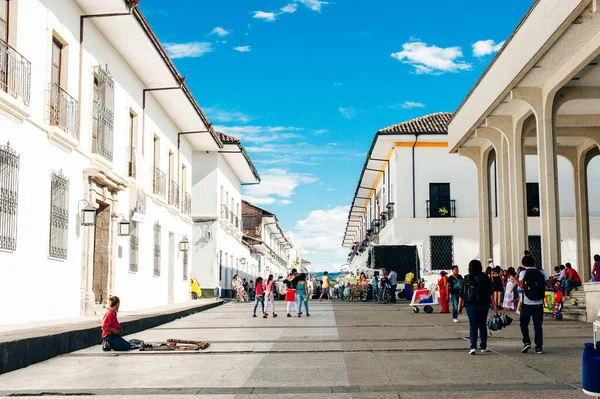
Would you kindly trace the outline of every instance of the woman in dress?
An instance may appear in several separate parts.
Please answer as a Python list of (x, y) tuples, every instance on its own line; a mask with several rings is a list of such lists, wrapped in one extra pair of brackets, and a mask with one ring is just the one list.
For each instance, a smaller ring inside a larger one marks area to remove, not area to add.
[(277, 317), (277, 314), (275, 313), (274, 292), (274, 287), (273, 274), (270, 274), (267, 281), (265, 285), (265, 299), (266, 303), (265, 310), (263, 317), (267, 318), (269, 307), (271, 308), (273, 318)]
[(447, 275), (446, 271), (441, 271), (440, 274), (441, 276), (437, 284), (439, 291), (439, 299), (441, 307), (441, 313), (449, 313), (448, 294), (447, 286), (448, 282)]
[(518, 280), (516, 276), (516, 272), (514, 268), (510, 267), (507, 271), (508, 275), (508, 280), (507, 280), (505, 292), (503, 304), (503, 310), (516, 310), (516, 303), (518, 299), (517, 295), (515, 295), (516, 288), (518, 285)]
[(297, 283), (297, 289), (298, 313), (298, 317), (301, 317), (302, 313), (301, 312), (301, 307), (304, 302), (305, 309), (307, 318), (311, 316), (310, 315), (308, 305), (308, 285), (306, 279), (306, 274), (303, 273), (299, 275)]
[(502, 279), (502, 275), (501, 277), (502, 270), (500, 266), (496, 266), (493, 270), (492, 275), (493, 299), (494, 306), (501, 307), (502, 303), (502, 294), (503, 290)]

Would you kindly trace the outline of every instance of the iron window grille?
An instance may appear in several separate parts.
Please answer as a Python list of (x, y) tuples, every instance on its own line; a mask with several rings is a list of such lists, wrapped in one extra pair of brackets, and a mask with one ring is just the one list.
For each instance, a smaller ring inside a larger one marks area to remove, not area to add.
[(113, 159), (114, 101), (114, 81), (108, 69), (108, 66), (98, 66), (94, 68), (94, 85), (92, 146), (93, 152), (98, 154), (111, 162)]
[(167, 194), (166, 185), (166, 174), (158, 168), (156, 166), (153, 171), (153, 190), (154, 194), (157, 194), (166, 199), (166, 192)]
[(30, 99), (31, 77), (31, 63), (17, 51), (3, 40), (0, 39), (0, 88), (14, 98), (19, 99), (28, 107)]
[(0, 145), (0, 249), (12, 251), (16, 250), (17, 238), (17, 217), (20, 156), (10, 146), (10, 142), (5, 145)]
[(180, 207), (179, 194), (179, 186), (175, 181), (171, 180), (170, 180), (169, 201), (169, 205), (175, 206), (178, 208)]
[(49, 255), (55, 258), (62, 259), (67, 259), (68, 239), (68, 228), (69, 216), (68, 212), (69, 188), (69, 180), (61, 172), (53, 172), (51, 176), (51, 204), (50, 227), (50, 242)]
[(186, 192), (184, 196), (184, 201), (182, 205), (183, 209), (182, 211), (185, 215), (190, 216), (191, 216), (191, 203), (192, 203), (190, 194)]
[(221, 218), (228, 220), (229, 211), (227, 206), (225, 205), (221, 205)]
[(429, 241), (429, 249), (430, 253), (429, 255), (431, 270), (447, 270), (451, 269), (454, 263), (454, 253), (453, 236), (430, 236)]
[(455, 200), (427, 200), (427, 218), (456, 218), (456, 213)]
[(73, 137), (77, 139), (78, 123), (78, 101), (71, 96), (62, 88), (56, 84), (51, 84), (49, 88), (48, 99), (49, 99), (47, 120), (50, 125), (58, 127)]
[(533, 258), (537, 266), (540, 267), (542, 266), (542, 250), (541, 235), (532, 235), (528, 237), (528, 243), (529, 249)]
[(130, 251), (129, 272), (133, 273), (137, 273), (139, 268), (139, 222), (132, 220), (130, 220), (130, 225), (131, 229), (129, 237), (130, 241)]
[(127, 159), (128, 175), (130, 177), (136, 177), (136, 151), (135, 147), (129, 145), (126, 149), (128, 156), (127, 155), (128, 161)]
[(154, 223), (154, 266), (153, 277), (159, 277), (161, 273), (161, 226), (159, 222)]
[(184, 251), (183, 254), (183, 280), (186, 281), (188, 280), (188, 266), (189, 260), (188, 255), (188, 251)]

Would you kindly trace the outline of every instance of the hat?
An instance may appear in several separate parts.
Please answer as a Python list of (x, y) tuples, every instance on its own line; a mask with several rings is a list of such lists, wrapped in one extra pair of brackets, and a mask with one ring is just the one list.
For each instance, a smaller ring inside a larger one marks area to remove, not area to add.
[(446, 271), (442, 271), (441, 270), (440, 275), (444, 276), (448, 274), (447, 273)]

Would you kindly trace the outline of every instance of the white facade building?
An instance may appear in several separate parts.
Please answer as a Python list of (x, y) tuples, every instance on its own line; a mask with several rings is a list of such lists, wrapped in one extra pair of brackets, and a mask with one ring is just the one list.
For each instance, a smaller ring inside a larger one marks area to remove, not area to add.
[[(180, 242), (192, 237), (190, 189), (192, 151), (217, 151), (222, 144), (138, 8), (121, 0), (9, 0), (0, 2), (0, 187), (0, 303), (12, 303), (0, 312), (0, 324), (64, 318), (101, 312), (109, 295), (119, 295), (123, 311), (189, 300), (190, 253), (178, 250)], [(82, 226), (81, 210), (89, 205), (95, 210), (95, 226)], [(119, 223), (131, 220), (131, 236), (118, 236)], [(181, 136), (180, 132), (206, 132), (210, 133)]]
[(218, 133), (224, 148), (218, 151), (197, 151), (193, 155), (192, 190), (192, 216), (194, 221), (193, 250), (194, 261), (193, 266), (193, 273), (207, 296), (215, 295), (215, 287), (220, 287), (222, 295), (232, 288), (231, 283), (233, 276), (237, 274), (242, 278), (250, 279), (258, 275), (259, 263), (257, 255), (252, 253), (249, 246), (243, 242), (242, 217), (242, 199), (241, 190), (243, 184), (257, 184), (261, 181), (259, 175), (239, 140), (234, 137)]
[[(462, 273), (466, 273), (469, 261), (475, 259), (487, 260), (491, 255), (502, 267), (519, 266), (518, 264), (502, 264), (498, 217), (497, 209), (500, 205), (503, 193), (497, 190), (490, 192), (490, 207), (493, 235), (492, 253), (480, 254), (478, 207), (478, 178), (476, 166), (470, 159), (448, 153), (447, 127), (452, 113), (437, 113), (394, 125), (377, 132), (363, 168), (350, 213), (343, 245), (352, 248), (350, 270), (366, 268), (369, 257), (369, 248), (374, 245), (414, 245), (417, 249), (421, 271), (435, 281), (440, 269), (447, 270), (456, 263)], [(576, 259), (572, 169), (565, 158), (558, 162), (558, 174), (560, 179), (562, 244), (564, 260)], [(541, 259), (537, 157), (529, 154), (525, 160), (527, 171), (529, 246), (537, 260)], [(600, 207), (590, 203), (590, 211), (593, 216), (591, 227), (594, 245), (600, 237)], [(490, 187), (496, 187), (496, 163), (492, 158), (487, 166), (490, 173)], [(600, 175), (600, 162), (591, 162), (589, 176)], [(600, 190), (600, 185), (590, 185), (590, 197)], [(521, 255), (525, 248), (520, 248)], [(371, 235), (369, 229), (375, 230)]]

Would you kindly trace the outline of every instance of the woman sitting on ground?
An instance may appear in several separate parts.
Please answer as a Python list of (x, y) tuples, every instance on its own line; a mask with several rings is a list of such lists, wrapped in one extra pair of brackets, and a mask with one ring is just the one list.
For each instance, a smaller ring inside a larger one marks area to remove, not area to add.
[(102, 347), (103, 351), (110, 351), (111, 349), (117, 351), (127, 351), (131, 349), (130, 343), (121, 337), (119, 336), (121, 328), (117, 315), (120, 305), (120, 299), (116, 296), (110, 296), (108, 299), (108, 304), (109, 306), (106, 313), (103, 318), (102, 327)]

